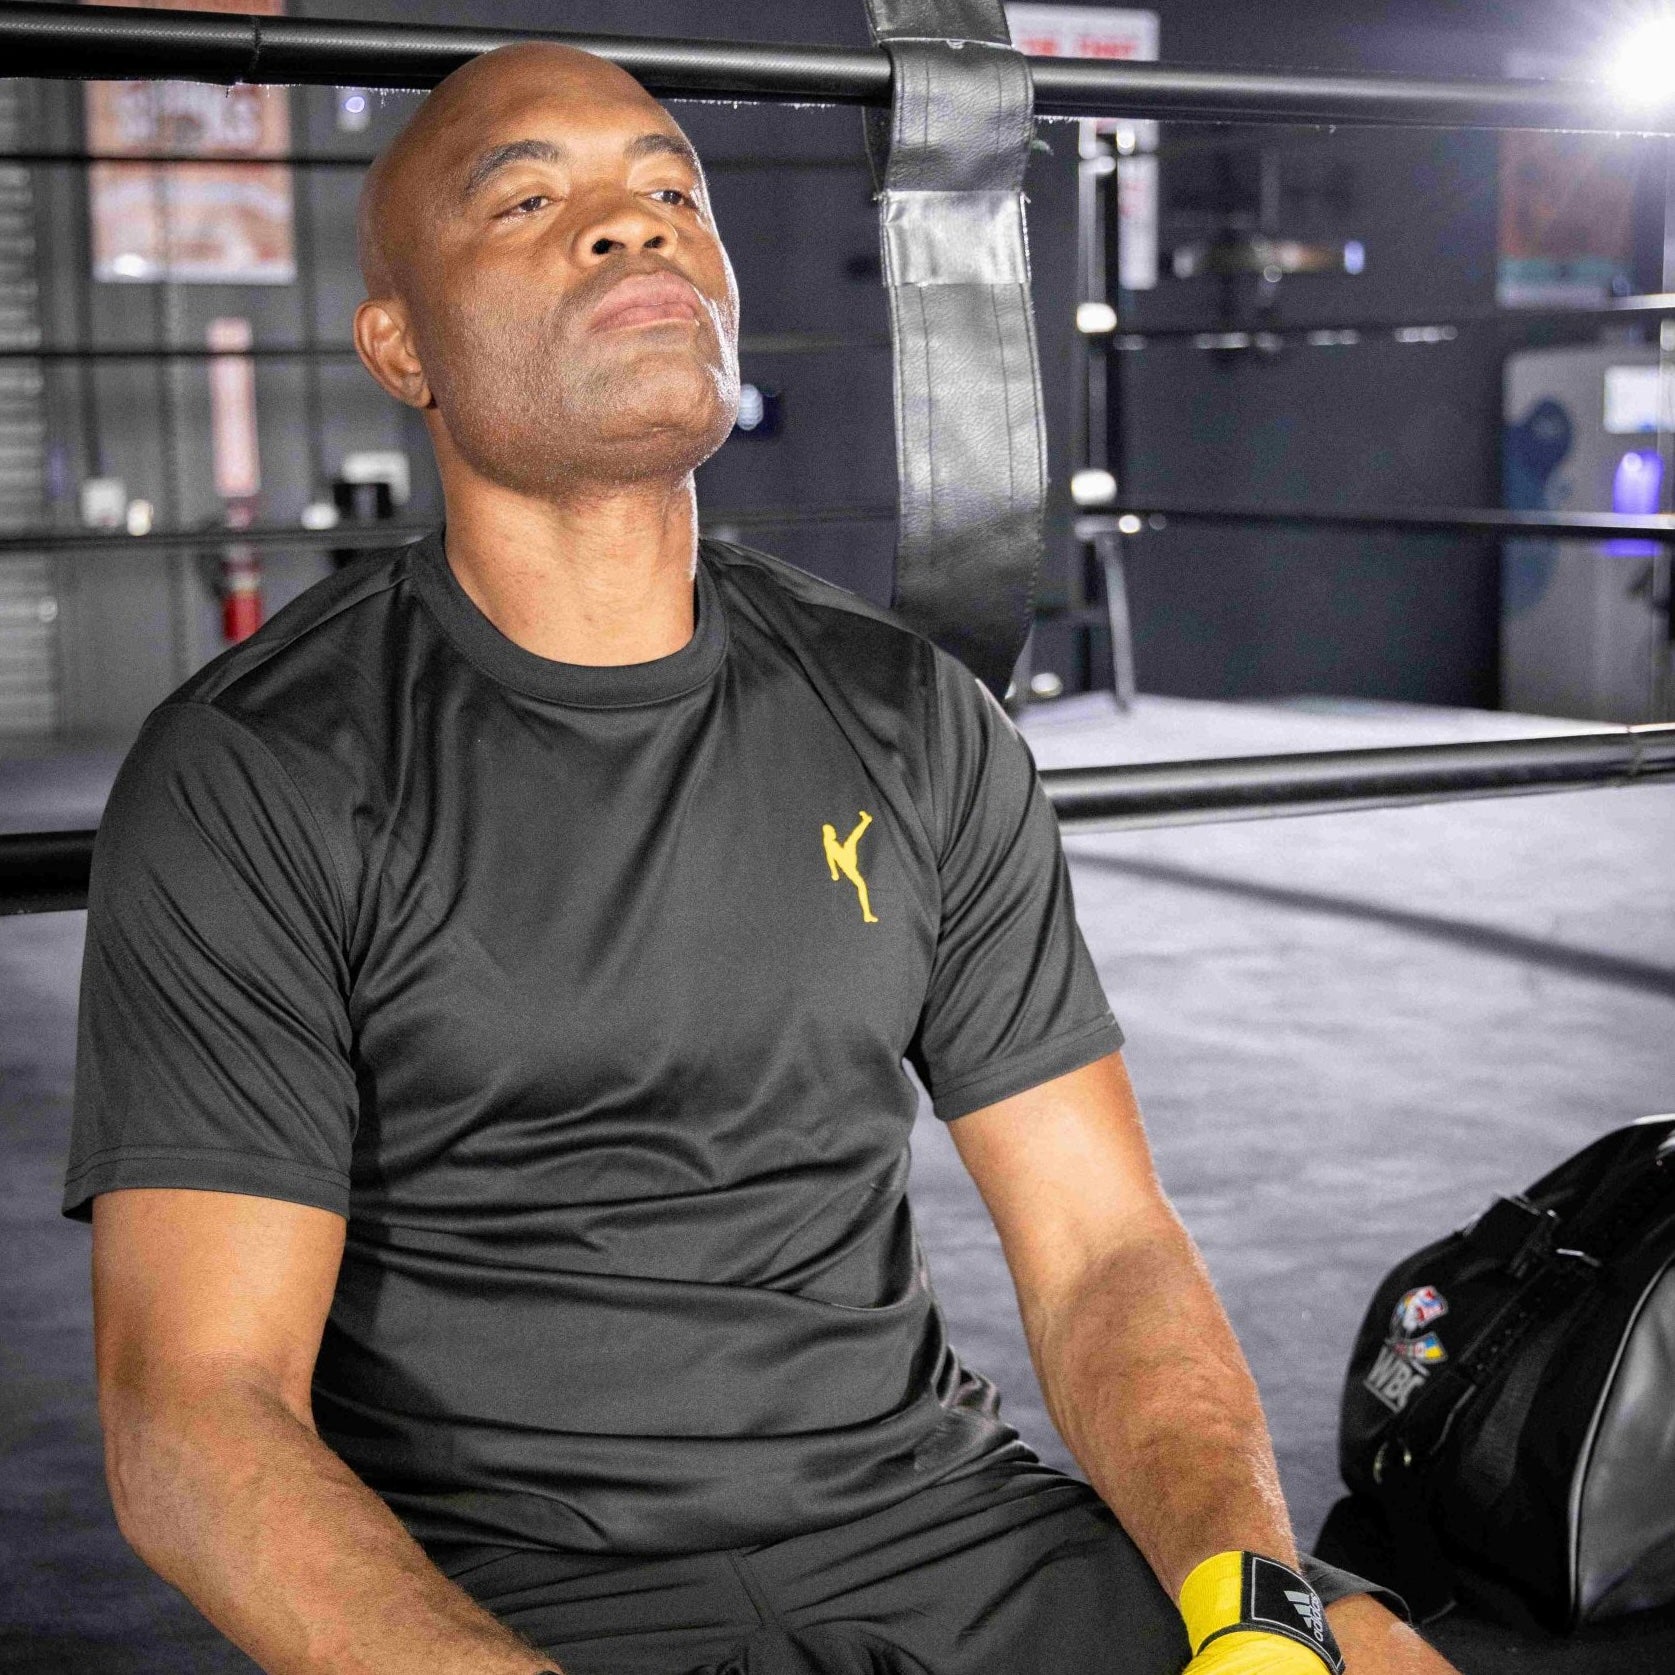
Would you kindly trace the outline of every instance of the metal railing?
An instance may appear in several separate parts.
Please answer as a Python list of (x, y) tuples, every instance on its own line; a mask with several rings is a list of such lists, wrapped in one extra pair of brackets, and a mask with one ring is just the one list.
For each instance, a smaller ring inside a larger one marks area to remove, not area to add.
[[(353, 21), (67, 5), (12, 4), (0, 8), (0, 52), (9, 75), (60, 79), (149, 78), (419, 89), (429, 87), (475, 55), (519, 40), (544, 39), (570, 44), (617, 62), (659, 97), (709, 100), (876, 105), (889, 103), (890, 63), (882, 49), (385, 24)], [(1374, 75), (1286, 69), (1257, 71), (1044, 57), (1032, 61), (1037, 114), (1067, 117), (1119, 116), (1244, 122), (1675, 133), (1675, 87), (1654, 101), (1631, 104), (1610, 84)]]

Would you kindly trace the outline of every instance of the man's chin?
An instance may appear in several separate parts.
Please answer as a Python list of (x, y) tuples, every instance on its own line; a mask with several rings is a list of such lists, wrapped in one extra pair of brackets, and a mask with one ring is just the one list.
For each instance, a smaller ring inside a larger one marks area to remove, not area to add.
[(584, 425), (589, 415), (473, 439), (459, 450), (478, 475), (521, 493), (537, 498), (562, 500), (585, 484), (596, 490), (660, 482), (679, 483), (722, 446), (731, 430), (731, 414), (712, 408), (703, 413), (614, 414), (606, 426)]
[(597, 399), (576, 415), (595, 436), (601, 449), (612, 456), (666, 460), (672, 469), (691, 470), (718, 449), (730, 433), (737, 408), (737, 379), (711, 365), (670, 359), (645, 361), (628, 377), (613, 380), (597, 390)]
[(626, 422), (614, 425), (598, 437), (601, 473), (624, 481), (684, 477), (711, 456), (725, 441), (732, 428), (731, 417), (713, 409), (704, 412), (637, 416), (639, 422)]
[(625, 353), (592, 356), (592, 365), (578, 365), (581, 354), (561, 371), (527, 364), (501, 379), (490, 399), (487, 378), (445, 405), (452, 410), (450, 430), (461, 456), (482, 476), (522, 492), (548, 497), (584, 480), (598, 484), (682, 478), (714, 453), (729, 436), (738, 406), (737, 368), (693, 352), (694, 345), (670, 345), (668, 332), (649, 332)]

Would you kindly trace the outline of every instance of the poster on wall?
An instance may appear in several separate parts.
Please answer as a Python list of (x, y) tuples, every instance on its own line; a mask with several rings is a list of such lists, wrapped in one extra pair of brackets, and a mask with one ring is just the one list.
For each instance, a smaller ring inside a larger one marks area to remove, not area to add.
[[(286, 155), (290, 142), (289, 98), (284, 88), (166, 81), (88, 82), (86, 87), (87, 149), (102, 158), (171, 156), (251, 161), (168, 163), (101, 161), (90, 166), (89, 183), (93, 277), (103, 281), (286, 284), (296, 279), (290, 169), (260, 158)], [(168, 9), (274, 14), (283, 12), (283, 0), (169, 0)], [(131, 4), (160, 6), (163, 0), (125, 0)]]
[[(1159, 15), (1148, 10), (1053, 4), (1013, 3), (1009, 0), (1004, 8), (1014, 47), (1029, 56), (1050, 56), (1114, 60), (1156, 61), (1159, 51)], [(1119, 119), (1100, 119), (1101, 128), (1123, 126)], [(1156, 122), (1141, 124), (1150, 131), (1155, 144)]]
[[(1008, 4), (1004, 7), (1013, 44), (1026, 55), (1155, 62), (1159, 54), (1159, 15), (1147, 10), (1043, 4)], [(1150, 120), (1098, 119), (1092, 126), (1111, 137), (1116, 151), (1119, 283), (1126, 289), (1150, 289), (1157, 284), (1158, 177), (1156, 152), (1158, 124)]]
[[(1633, 141), (1620, 136), (1557, 132), (1507, 131), (1499, 135), (1499, 218), (1497, 302), (1506, 307), (1590, 306), (1633, 290), (1633, 218), (1637, 151)], [(1551, 79), (1566, 74), (1566, 62), (1518, 52), (1508, 59), (1508, 75), (1518, 79)]]

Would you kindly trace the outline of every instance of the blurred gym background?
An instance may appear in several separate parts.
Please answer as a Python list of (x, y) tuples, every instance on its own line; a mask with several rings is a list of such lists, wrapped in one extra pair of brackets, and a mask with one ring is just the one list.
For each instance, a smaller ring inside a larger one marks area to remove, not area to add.
[[(1044, 121), (1029, 182), (1031, 247), (1053, 479), (1040, 615), (1016, 683), (1021, 725), (1042, 767), (1526, 736), (1671, 717), (1668, 547), (1500, 536), (1495, 514), (1671, 509), (1672, 140), (1467, 131)], [(1383, 1271), (1613, 1125), (1675, 1104), (1675, 790), (1666, 786), (1068, 839), (1079, 916), (1120, 1021), (1165, 1183), (1206, 1254), (1262, 1387), (1300, 1537), (1309, 1541), (1338, 1493), (1332, 1431), (1349, 1339)], [(377, 391), (349, 350), (359, 174), (415, 101), (360, 89), (0, 81), (0, 831), (89, 828), (140, 719), (179, 682), (335, 566), (436, 521), (441, 502), (421, 425)], [(86, 1234), (60, 1220), (82, 915), (0, 919), (0, 1234), (13, 1280), (0, 1309), (0, 1670), (230, 1671), (252, 1667), (120, 1543), (105, 1495), (93, 1391)], [(889, 351), (875, 209), (856, 110), (672, 105), (702, 154), (743, 297), (745, 403), (737, 433), (700, 475), (705, 525), (883, 601), (889, 597), (895, 494)], [(1153, 8), (1012, 7), (1014, 35), (1030, 52), (1437, 75), (1619, 77), (1630, 128), (1638, 76), (1675, 74), (1675, 50), (1649, 51), (1632, 8), (1398, 0), (1157, 0)], [(994, 1233), (941, 1125), (923, 1115), (914, 1137), (914, 1206), (956, 1346), (1004, 1391), (1006, 1413), (1051, 1462), (1076, 1469), (1041, 1408)], [(287, 12), (415, 24), (864, 44), (862, 8), (818, 2), (287, 0)], [(1437, 1631), (1463, 1670), (1662, 1675), (1675, 1665), (1675, 1618), (1551, 1642), (1460, 1614)]]

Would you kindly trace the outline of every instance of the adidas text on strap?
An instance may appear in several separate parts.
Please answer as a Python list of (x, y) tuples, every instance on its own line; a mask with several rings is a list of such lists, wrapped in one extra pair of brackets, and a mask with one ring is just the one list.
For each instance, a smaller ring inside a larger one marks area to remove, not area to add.
[(1258, 1632), (1281, 1635), (1314, 1650), (1334, 1675), (1343, 1675), (1343, 1658), (1317, 1592), (1301, 1575), (1277, 1561), (1255, 1553), (1234, 1550), (1218, 1554), (1195, 1567), (1183, 1586), (1180, 1606), (1194, 1657), (1210, 1642), (1228, 1634)]

